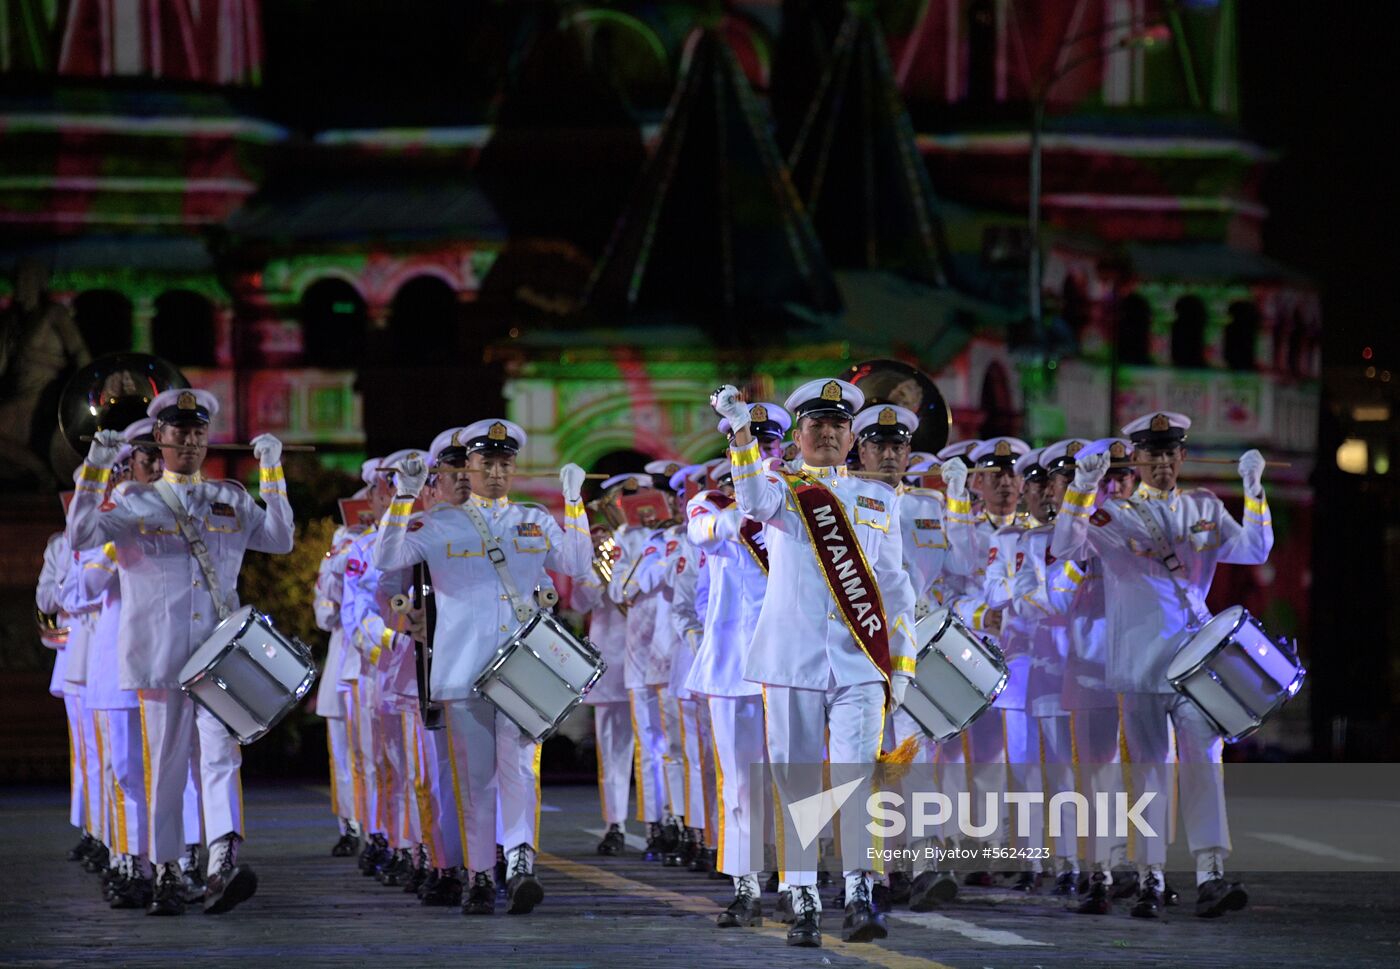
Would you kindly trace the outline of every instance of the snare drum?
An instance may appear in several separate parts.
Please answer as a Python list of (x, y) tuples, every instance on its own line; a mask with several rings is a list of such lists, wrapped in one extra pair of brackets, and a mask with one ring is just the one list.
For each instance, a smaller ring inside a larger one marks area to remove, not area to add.
[(908, 688), (901, 709), (917, 722), (930, 737), (940, 743), (958, 735), (990, 708), (1007, 685), (1008, 668), (1001, 651), (991, 642), (974, 634), (950, 609), (938, 608), (916, 622), (916, 636), (919, 646), (914, 677)]
[(1224, 737), (1231, 744), (1251, 734), (1300, 689), (1306, 672), (1285, 640), (1273, 641), (1255, 618), (1241, 606), (1233, 606), (1216, 615), (1182, 645), (1166, 669), (1167, 678), (1173, 688), (1191, 700)]
[(607, 667), (593, 644), (574, 636), (570, 630), (547, 613), (538, 612), (522, 624), (495, 656), (474, 684), (474, 691), (492, 702), (527, 735), (540, 743), (556, 730), (595, 684)]
[(182, 690), (221, 721), (241, 744), (249, 744), (269, 731), (309, 692), (318, 675), (310, 649), (295, 637), (288, 638), (276, 630), (268, 617), (247, 605), (225, 618), (185, 664), (179, 675)]

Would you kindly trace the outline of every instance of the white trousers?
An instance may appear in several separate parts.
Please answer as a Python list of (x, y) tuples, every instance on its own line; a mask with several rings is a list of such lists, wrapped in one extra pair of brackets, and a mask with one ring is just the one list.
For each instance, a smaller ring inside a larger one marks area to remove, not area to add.
[[(911, 737), (918, 742), (918, 749), (909, 767), (900, 780), (900, 789), (906, 806), (913, 804), (915, 794), (938, 791), (935, 764), (938, 746), (903, 709), (897, 709), (887, 720), (882, 747), (883, 752), (892, 751)], [(894, 849), (909, 847), (916, 839), (925, 841), (943, 834), (942, 824), (932, 831), (927, 831), (918, 839), (914, 837), (912, 820), (910, 816), (903, 830), (897, 835), (885, 838), (883, 847)], [(886, 864), (886, 870), (909, 870), (926, 866), (922, 857), (917, 866), (909, 859)], [(931, 859), (927, 861), (927, 867), (936, 867)]]
[[(1157, 792), (1141, 814), (1157, 837), (1130, 838), (1130, 845), (1137, 841), (1136, 859), (1140, 865), (1164, 865), (1166, 861), (1168, 810), (1174, 786), (1179, 786), (1181, 811), (1191, 852), (1217, 848), (1228, 855), (1230, 843), (1224, 793), (1222, 760), (1223, 740), (1193, 703), (1180, 694), (1124, 693), (1121, 697), (1125, 758), (1124, 766), (1130, 804), (1145, 792)], [(1178, 785), (1173, 785), (1172, 754), (1172, 729), (1176, 740), (1176, 761), (1180, 765)]]
[(423, 841), (428, 850), (431, 866), (438, 868), (460, 867), (465, 864), (464, 846), (462, 840), (462, 827), (459, 821), (449, 732), (446, 727), (431, 731), (420, 728), (420, 767), (428, 793), (428, 814), (423, 817)]
[(667, 812), (664, 772), (667, 742), (662, 720), (660, 687), (645, 687), (628, 690), (633, 730), (636, 742), (634, 753), (634, 771), (636, 786), (637, 820), (644, 822), (660, 822)]
[(144, 857), (148, 852), (148, 807), (146, 801), (139, 709), (112, 709), (98, 712), (106, 753), (104, 761), (104, 783), (110, 818), (110, 850), (122, 854)]
[(192, 751), (186, 773), (186, 779), (182, 801), (182, 825), (185, 845), (204, 843), (203, 801), (201, 791), (201, 782), (198, 750)]
[[(989, 822), (985, 810), (987, 794), (994, 793), (1000, 806), (1006, 787), (1007, 731), (1002, 709), (989, 709), (961, 734), (938, 747), (938, 757), (941, 767), (939, 778), (942, 790), (957, 804), (959, 796), (965, 793), (970, 796), (971, 817), (967, 819), (970, 825), (980, 826)], [(944, 837), (953, 842), (969, 840), (954, 819), (943, 828)], [(998, 822), (991, 836), (981, 839), (991, 845), (1005, 844), (1005, 825)]]
[(656, 687), (658, 704), (665, 743), (663, 750), (663, 774), (667, 813), (679, 817), (684, 817), (687, 798), (688, 768), (685, 756), (685, 725), (679, 699), (666, 687)]
[(538, 848), (540, 745), (525, 735), (487, 699), (476, 698), (444, 702), (458, 821), (466, 851), (466, 864), (471, 872), (494, 870), (497, 839), (497, 802), (499, 793), (502, 845), (508, 850), (523, 843)]
[(346, 819), (356, 819), (354, 791), (354, 774), (351, 763), (349, 726), (346, 719), (338, 717), (325, 719), (330, 778), (331, 811), (342, 823)]
[(685, 822), (687, 826), (706, 832), (706, 843), (713, 845), (713, 840), (717, 835), (717, 824), (712, 727), (708, 703), (703, 697), (680, 700), (686, 770), (685, 789)]
[(767, 777), (764, 711), (761, 697), (711, 697), (707, 699), (713, 735), (713, 755), (716, 775), (717, 831), (714, 841), (717, 869), (726, 875), (741, 876), (756, 873), (761, 865), (764, 826), (762, 813), (766, 781), (755, 791), (753, 781)]
[(92, 832), (89, 821), (86, 782), (87, 771), (86, 762), (86, 749), (83, 733), (83, 706), (80, 696), (64, 692), (63, 698), (67, 720), (70, 756), (70, 824), (85, 832)]
[(156, 865), (179, 860), (185, 843), (183, 810), (191, 756), (198, 755), (204, 829), (210, 843), (230, 833), (245, 834), (240, 777), (241, 748), (223, 724), (202, 707), (197, 706), (179, 690), (143, 690), (139, 692), (146, 788), (149, 793), (150, 860)]
[(780, 880), (797, 887), (816, 885), (817, 874), (817, 838), (804, 845), (789, 809), (794, 802), (819, 794), (823, 790), (822, 765), (824, 752), (830, 756), (830, 788), (858, 782), (851, 810), (840, 810), (839, 830), (843, 871), (848, 873), (876, 869), (869, 850), (873, 845), (860, 792), (869, 782), (879, 753), (884, 722), (884, 688), (880, 682), (816, 690), (766, 685), (764, 698), (767, 749), (778, 799), (777, 830)]
[(391, 848), (404, 849), (417, 844), (419, 839), (413, 836), (410, 824), (410, 802), (416, 807), (416, 798), (411, 792), (412, 781), (409, 772), (408, 743), (413, 740), (411, 733), (405, 734), (403, 715), (397, 711), (381, 711), (376, 714), (376, 731), (382, 739), (380, 746), (381, 758), (379, 764), (380, 802), (384, 820), (381, 831), (386, 834)]
[(382, 740), (379, 735), (375, 695), (376, 691), (357, 681), (350, 684), (344, 707), (346, 714), (348, 735), (351, 745), (350, 755), (354, 781), (356, 810), (354, 817), (359, 820), (367, 833), (385, 834), (387, 826), (382, 810), (379, 773), (380, 767)]
[(593, 705), (598, 784), (600, 804), (605, 825), (623, 825), (626, 819), (631, 786), (635, 744), (629, 703), (613, 702)]
[(1076, 766), (1076, 788), (1091, 804), (1090, 837), (1083, 854), (1091, 867), (1107, 870), (1112, 866), (1114, 846), (1126, 845), (1126, 839), (1115, 836), (1110, 822), (1107, 836), (1101, 837), (1097, 834), (1096, 794), (1107, 793), (1109, 806), (1116, 804), (1116, 794), (1123, 789), (1123, 775), (1120, 763), (1120, 737), (1119, 716), (1117, 708), (1090, 708), (1071, 712), (1069, 716), (1074, 759)]

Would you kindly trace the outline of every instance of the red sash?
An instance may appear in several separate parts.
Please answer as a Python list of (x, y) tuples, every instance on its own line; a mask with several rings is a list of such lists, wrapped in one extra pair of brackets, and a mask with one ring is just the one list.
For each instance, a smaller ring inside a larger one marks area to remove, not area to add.
[(800, 517), (808, 534), (822, 574), (847, 626), (859, 647), (882, 673), (888, 695), (891, 666), (887, 619), (878, 585), (860, 544), (838, 498), (824, 484), (804, 475), (785, 475), (786, 482), (796, 502)]
[[(758, 541), (762, 531), (762, 524), (751, 519), (743, 518), (738, 533), (740, 542), (750, 553), (765, 575), (770, 571), (766, 546)], [(734, 499), (720, 492), (712, 492), (707, 495), (707, 499), (718, 508), (723, 509), (735, 503)]]

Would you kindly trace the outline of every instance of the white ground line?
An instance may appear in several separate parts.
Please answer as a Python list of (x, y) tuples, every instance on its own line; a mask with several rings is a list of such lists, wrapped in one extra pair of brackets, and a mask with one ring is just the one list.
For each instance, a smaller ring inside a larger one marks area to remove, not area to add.
[(1357, 863), (1382, 863), (1388, 860), (1379, 856), (1348, 851), (1325, 843), (1288, 834), (1262, 832), (1248, 832), (1252, 837), (1308, 854)]
[(950, 931), (980, 943), (1005, 947), (1054, 947), (1049, 943), (1032, 940), (1010, 931), (985, 928), (965, 921), (936, 913), (905, 913), (901, 912), (887, 916), (894, 921), (916, 924), (922, 927), (937, 930)]

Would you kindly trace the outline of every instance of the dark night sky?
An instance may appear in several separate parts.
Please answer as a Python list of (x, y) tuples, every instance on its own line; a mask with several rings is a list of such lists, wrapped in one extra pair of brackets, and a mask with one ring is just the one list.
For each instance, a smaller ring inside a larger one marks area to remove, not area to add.
[(1400, 92), (1400, 51), (1396, 46), (1400, 6), (1383, 0), (1332, 3), (1319, 0), (1243, 0), (1240, 37), (1243, 121), (1250, 134), (1282, 156), (1265, 182), (1265, 200), (1272, 210), (1264, 238), (1267, 252), (1310, 273), (1323, 285), (1326, 364), (1359, 363), (1361, 346), (1374, 345), (1379, 365), (1400, 365), (1400, 341), (1397, 337), (1396, 284), (1400, 269), (1400, 184), (1395, 148), (1398, 132), (1396, 99)]

